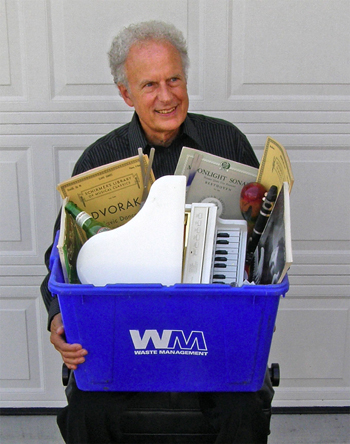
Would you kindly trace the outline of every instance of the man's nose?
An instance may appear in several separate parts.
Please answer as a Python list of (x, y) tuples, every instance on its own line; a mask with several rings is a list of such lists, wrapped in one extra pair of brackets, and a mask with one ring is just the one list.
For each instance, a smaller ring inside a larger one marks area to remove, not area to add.
[(165, 103), (170, 101), (172, 99), (172, 95), (171, 88), (166, 84), (164, 84), (159, 86), (158, 95), (158, 99), (163, 102)]

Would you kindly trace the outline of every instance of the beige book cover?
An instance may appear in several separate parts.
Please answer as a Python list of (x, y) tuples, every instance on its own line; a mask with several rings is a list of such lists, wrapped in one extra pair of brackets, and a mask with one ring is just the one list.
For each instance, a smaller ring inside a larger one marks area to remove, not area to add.
[[(58, 190), (63, 199), (67, 197), (81, 209), (91, 215), (94, 219), (102, 222), (110, 228), (116, 228), (126, 223), (136, 215), (141, 207), (143, 192), (143, 176), (139, 156), (135, 156), (129, 158), (107, 164), (90, 170), (75, 176), (57, 185)], [(148, 163), (148, 156), (143, 154), (144, 167), (147, 171)], [(155, 180), (153, 172), (151, 171), (148, 189)]]
[(268, 191), (272, 185), (277, 186), (279, 192), (282, 188), (284, 182), (288, 182), (289, 188), (289, 192), (291, 192), (294, 181), (291, 165), (287, 152), (283, 146), (278, 142), (270, 137), (268, 137), (266, 141), (263, 156), (261, 161), (257, 178), (257, 182), (261, 183)]

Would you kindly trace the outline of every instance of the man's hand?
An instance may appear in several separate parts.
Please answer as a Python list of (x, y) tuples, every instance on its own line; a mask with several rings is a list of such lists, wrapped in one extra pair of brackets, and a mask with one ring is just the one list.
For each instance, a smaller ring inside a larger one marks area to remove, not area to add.
[(76, 370), (78, 365), (84, 362), (85, 360), (84, 356), (88, 353), (80, 344), (68, 344), (65, 339), (64, 328), (61, 315), (59, 312), (52, 320), (50, 329), (51, 333), (50, 340), (56, 349), (61, 355), (64, 362), (70, 370)]

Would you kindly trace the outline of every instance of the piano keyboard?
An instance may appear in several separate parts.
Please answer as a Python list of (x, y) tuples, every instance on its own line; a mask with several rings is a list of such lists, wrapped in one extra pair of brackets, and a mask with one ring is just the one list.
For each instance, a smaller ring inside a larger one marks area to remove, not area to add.
[[(247, 238), (246, 224), (241, 224), (240, 221), (227, 221), (219, 220), (216, 229), (216, 239), (214, 247), (211, 280), (212, 283), (228, 284), (236, 286), (242, 285), (244, 272), (245, 250)], [(241, 260), (243, 257), (243, 265)]]
[(225, 220), (216, 217), (216, 210), (213, 215), (213, 204), (198, 204), (194, 203), (191, 207), (190, 212), (190, 222), (184, 266), (183, 279), (182, 283), (209, 283), (228, 284), (234, 286), (242, 286), (244, 278), (245, 259), (247, 239), (247, 223), (243, 220)]

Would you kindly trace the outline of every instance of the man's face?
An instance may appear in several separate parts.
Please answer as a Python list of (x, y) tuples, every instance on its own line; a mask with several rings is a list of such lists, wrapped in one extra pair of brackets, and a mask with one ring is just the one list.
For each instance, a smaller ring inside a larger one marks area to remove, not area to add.
[(135, 44), (131, 48), (125, 64), (126, 73), (129, 84), (128, 89), (123, 85), (118, 85), (119, 89), (124, 100), (129, 106), (134, 107), (149, 142), (160, 145), (167, 145), (173, 140), (186, 117), (188, 109), (188, 102), (187, 85), (180, 54), (174, 46), (167, 42), (149, 41)]

